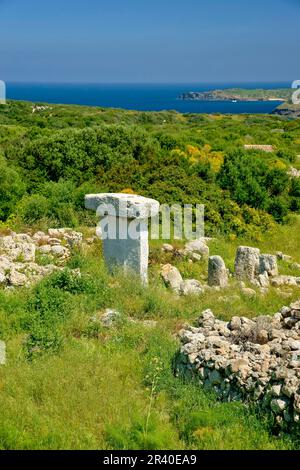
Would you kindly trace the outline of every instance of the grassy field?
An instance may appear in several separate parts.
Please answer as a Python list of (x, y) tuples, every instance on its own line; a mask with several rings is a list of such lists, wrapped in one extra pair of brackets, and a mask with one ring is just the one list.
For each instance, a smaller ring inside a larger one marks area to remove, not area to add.
[[(291, 436), (271, 434), (272, 424), (268, 417), (240, 403), (220, 403), (215, 397), (192, 383), (186, 383), (173, 375), (172, 362), (179, 345), (176, 334), (186, 322), (194, 322), (203, 309), (211, 307), (220, 319), (228, 319), (234, 314), (252, 316), (264, 313), (274, 313), (281, 306), (299, 297), (299, 289), (283, 289), (279, 292), (271, 288), (267, 296), (257, 295), (255, 301), (240, 295), (239, 289), (233, 279), (229, 288), (219, 293), (208, 293), (200, 297), (178, 298), (164, 286), (159, 276), (159, 263), (171, 262), (179, 267), (183, 275), (205, 280), (207, 268), (204, 263), (177, 262), (161, 252), (159, 242), (153, 242), (151, 249), (150, 283), (148, 288), (141, 287), (136, 280), (117, 273), (114, 277), (108, 274), (102, 260), (100, 244), (74, 253), (69, 263), (70, 268), (79, 267), (83, 274), (82, 282), (73, 284), (66, 274), (64, 278), (54, 275), (30, 290), (0, 291), (0, 335), (7, 343), (7, 365), (0, 368), (0, 448), (5, 449), (280, 449), (299, 448), (299, 441)], [(299, 240), (300, 218), (256, 243), (265, 253), (281, 249), (299, 262)], [(211, 242), (211, 254), (221, 254), (232, 269), (236, 246), (250, 243), (246, 240), (219, 238)], [(117, 308), (122, 314), (120, 321), (112, 328), (104, 328), (96, 317), (107, 307)], [(156, 326), (143, 324), (143, 320), (156, 320)], [(292, 272), (288, 266), (280, 265), (281, 272)], [(28, 347), (34, 340), (36, 346), (30, 355)], [(229, 300), (235, 294), (239, 294), (239, 299)], [(286, 241), (282, 247), (283, 236)]]
[[(300, 448), (298, 437), (276, 434), (269, 418), (240, 403), (222, 403), (194, 383), (185, 383), (173, 374), (173, 359), (180, 346), (176, 333), (188, 322), (193, 324), (204, 309), (211, 308), (220, 319), (228, 320), (234, 315), (253, 316), (274, 313), (282, 306), (300, 297), (298, 288), (270, 289), (264, 296), (259, 291), (253, 300), (242, 294), (238, 285), (231, 277), (229, 287), (220, 292), (208, 291), (199, 297), (177, 297), (165, 287), (160, 276), (160, 264), (169, 263), (177, 266), (184, 277), (207, 281), (207, 263), (189, 261), (161, 251), (162, 241), (152, 241), (151, 246), (148, 288), (141, 286), (137, 279), (117, 273), (113, 276), (108, 273), (103, 261), (100, 242), (73, 252), (68, 264), (68, 268), (80, 268), (83, 277), (74, 279), (67, 270), (49, 277), (33, 287), (10, 290), (0, 289), (0, 339), (7, 343), (7, 364), (0, 367), (0, 449), (281, 449)], [(291, 166), (300, 169), (300, 120), (286, 120), (270, 115), (219, 115), (181, 114), (174, 111), (142, 112), (82, 106), (45, 104), (39, 111), (31, 102), (8, 101), (7, 106), (0, 106), (0, 234), (5, 234), (10, 229), (30, 232), (51, 227), (70, 227), (94, 235), (95, 215), (84, 208), (84, 195), (93, 192), (133, 192), (157, 199), (162, 204), (205, 204), (205, 234), (214, 237), (210, 244), (210, 253), (221, 255), (232, 272), (236, 248), (240, 245), (258, 246), (264, 253), (285, 252), (300, 264), (300, 182), (289, 178), (287, 171)], [(105, 308), (116, 308), (121, 314), (120, 322), (106, 329), (99, 319)], [(244, 150), (246, 144), (272, 145), (273, 153)], [(300, 275), (289, 263), (280, 262), (280, 273)], [(179, 248), (182, 244), (177, 241), (173, 244)]]

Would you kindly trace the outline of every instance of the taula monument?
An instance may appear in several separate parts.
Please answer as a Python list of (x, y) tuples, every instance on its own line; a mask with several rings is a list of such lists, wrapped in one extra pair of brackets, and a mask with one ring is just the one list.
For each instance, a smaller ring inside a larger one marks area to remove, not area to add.
[(153, 199), (143, 197), (138, 195), (119, 193), (103, 193), (99, 194), (90, 194), (85, 196), (85, 208), (95, 210), (100, 219), (97, 229), (97, 235), (103, 240), (103, 246), (104, 256), (108, 267), (119, 266), (137, 273), (140, 277), (143, 283), (148, 283), (148, 259), (149, 255), (148, 232), (148, 219), (157, 215), (159, 211), (159, 202)]

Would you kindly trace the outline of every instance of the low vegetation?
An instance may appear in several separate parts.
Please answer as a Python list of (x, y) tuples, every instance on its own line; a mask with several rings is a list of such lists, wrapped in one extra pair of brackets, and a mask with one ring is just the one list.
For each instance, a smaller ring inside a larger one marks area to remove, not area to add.
[[(74, 278), (68, 269), (56, 272), (30, 288), (0, 289), (0, 338), (7, 344), (7, 364), (0, 367), (0, 449), (299, 449), (299, 439), (295, 436), (276, 432), (269, 417), (241, 403), (220, 403), (216, 396), (201, 389), (197, 384), (187, 383), (173, 375), (173, 360), (179, 344), (176, 334), (186, 322), (194, 322), (202, 310), (211, 307), (220, 319), (228, 320), (234, 315), (254, 316), (274, 313), (283, 305), (299, 298), (299, 287), (270, 288), (268, 293), (251, 298), (242, 295), (233, 281), (224, 295), (209, 291), (199, 297), (177, 297), (164, 286), (159, 274), (161, 262), (173, 262), (184, 276), (204, 280), (208, 273), (205, 261), (190, 263), (185, 258), (173, 259), (171, 254), (161, 252), (162, 241), (152, 241), (151, 245), (149, 288), (142, 287), (135, 278), (119, 273), (109, 274), (102, 259), (100, 242), (74, 249), (66, 268), (80, 268), (81, 277)], [(1, 233), (6, 234), (9, 228), (18, 231), (32, 231), (49, 227), (73, 226), (88, 236), (94, 233), (95, 215), (84, 209), (83, 197), (87, 192), (132, 191), (169, 203), (206, 203), (206, 233), (215, 237), (210, 243), (211, 254), (221, 255), (231, 270), (237, 245), (255, 245), (265, 252), (283, 251), (299, 264), (300, 202), (300, 183), (285, 176), (289, 166), (300, 168), (300, 126), (299, 121), (284, 121), (275, 116), (182, 115), (175, 112), (150, 113), (72, 106), (48, 105), (39, 112), (32, 113), (32, 103), (10, 102), (0, 108), (0, 207)], [(114, 308), (121, 313), (120, 319), (110, 328), (103, 326), (100, 317), (105, 308)], [(271, 144), (276, 150), (268, 155), (258, 151), (244, 152), (244, 143)], [(296, 268), (281, 260), (280, 272), (297, 275)]]

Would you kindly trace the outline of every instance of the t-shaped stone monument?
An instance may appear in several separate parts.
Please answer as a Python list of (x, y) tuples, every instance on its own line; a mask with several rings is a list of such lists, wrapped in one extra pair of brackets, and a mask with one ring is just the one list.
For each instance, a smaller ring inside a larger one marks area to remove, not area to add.
[(157, 215), (159, 210), (159, 202), (155, 200), (132, 194), (116, 193), (103, 193), (101, 194), (90, 194), (85, 196), (85, 208), (95, 210), (100, 219), (100, 222), (97, 230), (97, 234), (103, 241), (103, 246), (104, 256), (108, 267), (119, 266), (133, 271), (139, 274), (143, 283), (147, 283), (148, 279), (148, 258), (149, 254), (148, 235), (148, 219)]

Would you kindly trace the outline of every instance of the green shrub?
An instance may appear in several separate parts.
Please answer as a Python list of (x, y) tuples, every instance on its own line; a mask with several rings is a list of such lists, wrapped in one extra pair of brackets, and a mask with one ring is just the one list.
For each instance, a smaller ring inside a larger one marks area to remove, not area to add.
[(15, 210), (15, 215), (21, 218), (22, 222), (26, 224), (31, 224), (35, 223), (40, 220), (49, 216), (50, 210), (50, 202), (46, 197), (39, 194), (35, 194), (30, 196), (24, 196), (17, 206)]
[(95, 284), (93, 280), (86, 275), (82, 275), (75, 272), (75, 273), (68, 269), (64, 269), (64, 270), (56, 272), (49, 277), (44, 283), (47, 288), (55, 288), (72, 294), (87, 293), (91, 293), (95, 292)]
[(0, 154), (0, 220), (5, 221), (12, 212), (18, 202), (21, 198), (25, 192), (26, 187), (24, 182), (17, 170), (11, 167), (8, 167), (4, 159), (2, 159)]

